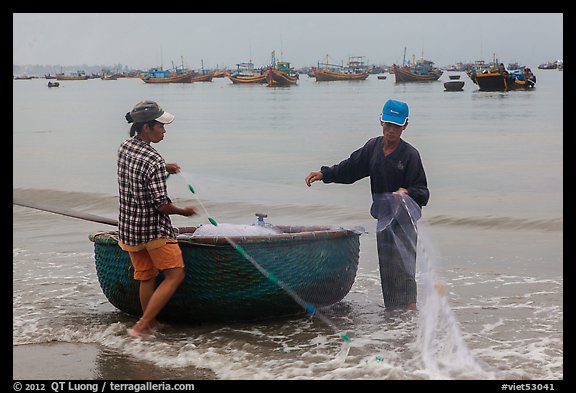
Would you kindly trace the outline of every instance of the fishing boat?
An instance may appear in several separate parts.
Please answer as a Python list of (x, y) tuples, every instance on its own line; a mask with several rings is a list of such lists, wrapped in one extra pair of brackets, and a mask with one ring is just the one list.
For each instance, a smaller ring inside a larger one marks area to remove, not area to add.
[(296, 85), (299, 78), (298, 74), (291, 66), (290, 62), (282, 61), (276, 61), (275, 52), (276, 51), (272, 51), (272, 58), (271, 65), (265, 72), (266, 77), (269, 87), (281, 86), (285, 86)]
[(354, 56), (350, 57), (347, 66), (342, 66), (329, 63), (327, 54), (326, 62), (322, 63), (318, 62), (318, 67), (314, 69), (314, 75), (317, 82), (326, 81), (355, 80), (366, 80), (370, 74), (368, 68), (363, 60), (364, 56)]
[(203, 64), (203, 60), (201, 60), (201, 67), (199, 71), (192, 77), (191, 82), (211, 82), (212, 80), (215, 76), (215, 71), (211, 71), (211, 72), (205, 69)]
[(65, 73), (60, 73), (56, 74), (56, 80), (88, 80), (89, 76), (86, 75), (84, 71), (78, 70), (75, 74), (67, 75), (63, 74)]
[(422, 82), (435, 81), (439, 79), (443, 73), (443, 71), (436, 67), (434, 67), (434, 62), (422, 58), (416, 61), (413, 60), (411, 64), (400, 66), (394, 64), (393, 67), (396, 83), (409, 82)]
[(191, 83), (193, 77), (197, 75), (196, 71), (189, 71), (184, 69), (180, 69), (176, 68), (172, 70), (163, 70), (161, 66), (160, 68), (152, 68), (147, 72), (145, 76), (141, 78), (145, 83)]
[(435, 81), (439, 79), (444, 72), (433, 66), (434, 63), (428, 60), (422, 60), (413, 66), (407, 66), (401, 67), (395, 64), (393, 65), (395, 78), (396, 83), (409, 82), (422, 82)]
[(434, 62), (423, 58), (423, 52), (420, 60), (415, 60), (415, 55), (412, 55), (412, 62), (406, 62), (406, 48), (405, 46), (402, 66), (399, 66), (393, 63), (393, 72), (395, 76), (395, 83), (412, 82), (422, 82), (435, 81), (439, 79), (443, 73), (443, 71), (436, 67), (434, 67)]
[(547, 61), (549, 62), (538, 65), (538, 69), (544, 69), (542, 70), (551, 69), (557, 69), (558, 67), (558, 62), (554, 61)]
[(480, 91), (508, 91), (518, 89), (530, 89), (535, 88), (536, 78), (531, 72), (529, 68), (525, 68), (521, 70), (516, 70), (513, 72), (508, 72), (502, 64), (479, 73), (478, 73), (473, 70), (468, 73), (468, 75), (473, 82), (478, 86)]
[(265, 74), (263, 70), (256, 70), (253, 63), (251, 61), (247, 62), (237, 63), (237, 70), (232, 73), (226, 72), (226, 76), (235, 84), (250, 84), (267, 83), (267, 79)]
[(214, 72), (207, 72), (205, 73), (199, 73), (191, 78), (191, 82), (211, 82), (214, 77)]
[(117, 80), (118, 76), (115, 74), (107, 73), (103, 73), (100, 78), (102, 80)]
[[(311, 309), (329, 306), (342, 300), (349, 292), (355, 279), (359, 261), (359, 232), (347, 229), (315, 226), (277, 226), (283, 233), (263, 236), (237, 236), (228, 238), (215, 236), (193, 236), (198, 227), (178, 228), (178, 240), (185, 263), (185, 279), (159, 315), (159, 319), (196, 323), (222, 321), (237, 321), (258, 320), (304, 314)], [(111, 304), (120, 310), (134, 316), (141, 315), (138, 282), (133, 279), (133, 271), (129, 255), (118, 246), (117, 231), (90, 233), (89, 238), (94, 244), (96, 272), (102, 291)], [(306, 303), (305, 309), (283, 288), (288, 288)], [(245, 255), (249, 255), (261, 268), (256, 267)], [(157, 279), (160, 283), (163, 278), (161, 272)], [(230, 239), (236, 246), (231, 245)]]

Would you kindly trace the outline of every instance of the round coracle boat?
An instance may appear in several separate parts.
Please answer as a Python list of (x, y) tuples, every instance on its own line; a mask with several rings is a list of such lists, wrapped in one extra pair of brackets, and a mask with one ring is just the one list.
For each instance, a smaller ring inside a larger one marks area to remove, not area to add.
[[(317, 308), (331, 305), (343, 299), (349, 293), (355, 278), (359, 261), (359, 237), (361, 232), (349, 229), (313, 226), (278, 226), (282, 233), (259, 236), (194, 236), (197, 227), (178, 228), (178, 242), (182, 250), (185, 267), (185, 279), (159, 315), (159, 319), (187, 322), (247, 321), (302, 314), (307, 311), (294, 299), (294, 294), (307, 304)], [(133, 279), (133, 271), (129, 254), (118, 246), (117, 231), (90, 233), (89, 238), (94, 242), (96, 271), (100, 285), (109, 302), (120, 310), (135, 316), (141, 315), (138, 282)], [(162, 281), (162, 272), (156, 280)]]

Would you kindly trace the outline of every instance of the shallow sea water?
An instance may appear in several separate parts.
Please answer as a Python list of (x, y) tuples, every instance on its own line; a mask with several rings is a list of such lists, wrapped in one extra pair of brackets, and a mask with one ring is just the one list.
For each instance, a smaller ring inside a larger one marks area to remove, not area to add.
[[(116, 219), (117, 212), (115, 156), (119, 143), (129, 135), (123, 116), (139, 100), (152, 99), (177, 116), (157, 148), (168, 162), (179, 162), (211, 216), (221, 223), (254, 224), (254, 212), (266, 211), (268, 222), (278, 225), (328, 225), (366, 228), (360, 239), (360, 266), (352, 290), (341, 302), (321, 311), (333, 324), (353, 338), (349, 344), (321, 320), (307, 317), (262, 322), (201, 325), (163, 324), (154, 342), (137, 342), (124, 333), (136, 319), (115, 309), (102, 294), (96, 275), (90, 233), (112, 227), (18, 206), (13, 207), (13, 344), (18, 357), (12, 374), (26, 379), (21, 367), (34, 366), (34, 347), (40, 357), (50, 344), (75, 345), (80, 356), (93, 361), (92, 377), (107, 379), (352, 379), (388, 380), (468, 379), (563, 380), (563, 233), (562, 72), (539, 70), (537, 89), (529, 92), (479, 93), (467, 77), (464, 92), (444, 92), (441, 82), (426, 84), (394, 84), (394, 79), (319, 83), (302, 75), (298, 86), (283, 89), (260, 86), (236, 86), (224, 78), (203, 84), (151, 86), (136, 80), (65, 82), (57, 89), (47, 89), (43, 80), (13, 81), (13, 197)], [(370, 193), (367, 179), (353, 185), (317, 184), (306, 188), (303, 178), (312, 170), (338, 162), (380, 132), (377, 115), (387, 98), (403, 99), (410, 104), (410, 124), (403, 137), (421, 151), (432, 196), (419, 225), (420, 245), (417, 273), (419, 293), (418, 312), (388, 312), (383, 309), (375, 241), (375, 222), (369, 215)], [(169, 178), (169, 193), (178, 204), (196, 204), (182, 177)], [(176, 227), (208, 223), (206, 214), (190, 218), (173, 216)], [(61, 379), (75, 377), (62, 372)]]

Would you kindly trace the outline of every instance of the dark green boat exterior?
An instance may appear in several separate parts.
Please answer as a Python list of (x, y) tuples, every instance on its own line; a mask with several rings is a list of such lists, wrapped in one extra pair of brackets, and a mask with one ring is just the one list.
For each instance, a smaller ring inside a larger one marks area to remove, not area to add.
[[(198, 323), (206, 322), (259, 320), (305, 313), (305, 309), (274, 280), (269, 279), (223, 237), (193, 237), (184, 235), (185, 232), (193, 232), (194, 227), (180, 229), (178, 241), (182, 251), (185, 264), (185, 280), (159, 315), (159, 319)], [(356, 276), (359, 259), (359, 232), (340, 228), (336, 229), (324, 227), (279, 227), (285, 233), (271, 236), (231, 237), (232, 242), (239, 246), (259, 265), (279, 280), (305, 302), (317, 308), (331, 305), (343, 299), (349, 292)], [(133, 279), (133, 271), (129, 255), (118, 246), (117, 231), (92, 233), (89, 237), (94, 243), (96, 272), (103, 292), (111, 304), (120, 310), (135, 316), (141, 315), (137, 281)], [(157, 280), (162, 281), (162, 273)]]

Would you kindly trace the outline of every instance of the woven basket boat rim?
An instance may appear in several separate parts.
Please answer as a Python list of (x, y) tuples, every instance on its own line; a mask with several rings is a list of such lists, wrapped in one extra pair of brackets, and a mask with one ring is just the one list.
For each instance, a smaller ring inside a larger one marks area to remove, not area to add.
[[(359, 236), (360, 232), (350, 229), (340, 227), (318, 226), (276, 226), (284, 232), (283, 234), (248, 236), (196, 236), (184, 237), (183, 234), (193, 233), (197, 227), (185, 227), (175, 228), (178, 235), (177, 239), (180, 243), (201, 244), (228, 244), (228, 239), (237, 242), (267, 242), (316, 239), (326, 239), (351, 236)], [(89, 235), (89, 239), (94, 242), (107, 243), (111, 241), (118, 241), (118, 231), (102, 231), (93, 233)]]

